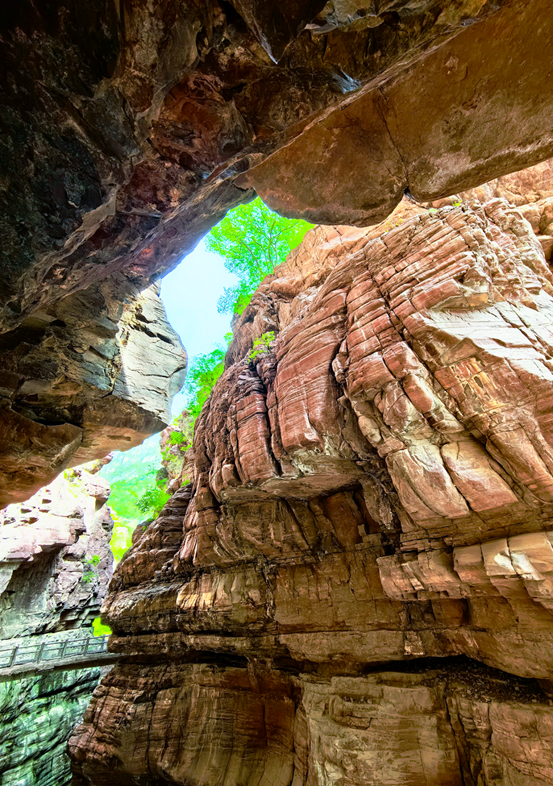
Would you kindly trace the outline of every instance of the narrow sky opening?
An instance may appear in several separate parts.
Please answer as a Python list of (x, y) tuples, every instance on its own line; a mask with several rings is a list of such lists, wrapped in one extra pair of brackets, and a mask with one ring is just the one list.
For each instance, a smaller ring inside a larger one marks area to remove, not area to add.
[[(203, 240), (195, 250), (183, 259), (176, 268), (162, 279), (160, 295), (166, 310), (168, 321), (179, 335), (188, 355), (189, 363), (196, 355), (208, 353), (224, 342), (224, 336), (230, 329), (231, 314), (218, 314), (217, 303), (225, 288), (236, 284), (237, 277), (226, 270), (223, 258), (207, 251)], [(160, 433), (151, 436), (141, 445), (127, 452), (115, 452), (112, 461), (102, 469), (101, 474), (108, 482), (113, 483), (137, 473), (151, 471), (161, 465), (161, 455), (159, 445)], [(172, 417), (179, 415), (185, 407), (185, 395), (182, 390), (174, 398), (172, 404)]]
[[(230, 329), (231, 315), (217, 313), (217, 302), (226, 287), (236, 285), (237, 277), (225, 269), (223, 258), (207, 251), (203, 242), (171, 272), (161, 280), (161, 298), (164, 304), (169, 322), (179, 335), (188, 355), (189, 361), (196, 355), (208, 353), (224, 342), (224, 336)], [(180, 392), (173, 401), (172, 415), (178, 415), (184, 407), (184, 393)]]

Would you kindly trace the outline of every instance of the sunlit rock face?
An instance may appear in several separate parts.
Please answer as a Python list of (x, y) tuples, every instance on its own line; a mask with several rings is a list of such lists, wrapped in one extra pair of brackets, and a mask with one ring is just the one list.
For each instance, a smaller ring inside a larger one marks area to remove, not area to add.
[[(161, 364), (159, 378), (151, 380), (159, 395), (144, 401), (143, 387), (133, 382), (116, 336), (123, 337), (120, 319), (133, 319), (131, 302), (184, 256), (230, 208), (258, 194), (284, 213), (322, 223), (364, 226), (384, 219), (407, 191), (422, 200), (441, 198), (553, 155), (549, 54), (553, 25), (548, 0), (528, 4), (518, 0), (404, 0), (369, 2), (294, 0), (287, 2), (166, 0), (153, 4), (90, 0), (85, 11), (70, 1), (52, 4), (23, 0), (3, 16), (1, 24), (0, 85), (4, 110), (0, 122), (0, 226), (1, 230), (0, 319), (2, 366), (0, 397), (0, 504), (23, 500), (67, 467), (136, 443), (167, 424), (162, 414), (178, 381), (183, 359), (174, 337), (142, 311)], [(141, 371), (153, 368), (145, 336), (136, 331)]]
[[(553, 784), (550, 744), (553, 710), (549, 697), (553, 668), (553, 440), (552, 421), (553, 279), (545, 257), (553, 192), (550, 164), (453, 197), (450, 205), (424, 207), (405, 200), (387, 221), (373, 228), (317, 227), (264, 283), (236, 324), (225, 371), (203, 409), (194, 434), (194, 484), (179, 489), (156, 522), (139, 537), (114, 576), (103, 613), (115, 632), (110, 647), (129, 656), (102, 684), (70, 744), (77, 784), (130, 784), (340, 786), (347, 784), (518, 786)], [(273, 332), (269, 350), (251, 358), (253, 340)]]

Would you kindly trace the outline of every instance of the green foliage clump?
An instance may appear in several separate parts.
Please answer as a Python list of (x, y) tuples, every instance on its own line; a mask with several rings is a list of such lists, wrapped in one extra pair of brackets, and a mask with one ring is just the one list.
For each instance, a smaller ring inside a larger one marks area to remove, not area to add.
[(273, 211), (258, 198), (247, 204), (239, 206), (228, 213), (222, 221), (212, 229), (205, 242), (208, 250), (218, 254), (224, 258), (226, 268), (240, 279), (237, 285), (226, 288), (218, 303), (218, 312), (241, 314), (247, 306), (253, 294), (265, 276), (272, 273), (277, 265), (283, 262), (290, 251), (297, 247), (307, 232), (313, 225), (301, 220), (292, 220), (283, 217)]
[(194, 357), (188, 369), (186, 381), (187, 409), (194, 423), (216, 382), (224, 371), (224, 365), (225, 349), (218, 348), (209, 353)]
[(275, 339), (275, 335), (274, 331), (264, 333), (261, 337), (253, 339), (253, 347), (248, 357), (250, 361), (255, 361), (260, 357), (270, 352), (273, 343)]
[(93, 634), (96, 637), (100, 637), (106, 635), (111, 635), (112, 632), (109, 626), (102, 624), (101, 617), (98, 616), (94, 619), (92, 624)]
[(157, 477), (161, 459), (158, 438), (154, 437), (145, 441), (142, 445), (124, 453), (117, 453), (109, 464), (102, 468), (99, 474), (111, 484), (111, 492), (107, 503), (114, 523), (110, 547), (116, 561), (119, 562), (132, 543), (132, 534), (136, 526), (146, 518), (151, 519), (157, 516), (169, 497), (159, 482)]
[(110, 543), (110, 547), (116, 563), (120, 562), (124, 555), (132, 545), (132, 535), (134, 530), (137, 525), (137, 521), (126, 521), (118, 517), (112, 508), (111, 515), (114, 522), (114, 526)]
[(151, 518), (157, 517), (171, 496), (159, 486), (157, 486), (148, 488), (142, 495), (138, 501), (137, 506), (143, 513)]
[(179, 445), (185, 442), (185, 437), (183, 433), (179, 431), (174, 431), (170, 434), (169, 441), (170, 445)]
[(94, 555), (90, 558), (85, 560), (85, 569), (83, 573), (82, 582), (85, 583), (90, 583), (96, 578), (97, 574), (95, 569), (101, 560), (101, 557), (98, 555)]
[(132, 521), (136, 524), (147, 516), (152, 517), (159, 512), (159, 505), (163, 506), (164, 502), (162, 497), (155, 492), (159, 489), (157, 478), (157, 474), (161, 461), (161, 456), (158, 443), (158, 438), (154, 437), (146, 441), (140, 446), (128, 452), (116, 454), (110, 463), (102, 469), (99, 474), (111, 484), (111, 493), (108, 501), (108, 505), (118, 518), (127, 522)]

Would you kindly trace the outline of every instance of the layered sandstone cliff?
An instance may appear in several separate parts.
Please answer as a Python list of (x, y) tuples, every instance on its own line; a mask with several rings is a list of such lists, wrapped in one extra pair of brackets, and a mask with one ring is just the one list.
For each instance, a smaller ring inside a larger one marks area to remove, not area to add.
[(548, 0), (538, 0), (530, 6), (522, 0), (330, 0), (232, 0), (166, 0), (153, 4), (91, 0), (85, 5), (24, 0), (2, 15), (0, 86), (2, 94), (0, 216), (2, 238), (1, 330), (13, 330), (27, 318), (114, 275), (122, 273), (131, 289), (139, 282), (142, 288), (180, 259), (230, 207), (252, 197), (251, 185), (286, 213), (301, 214), (315, 221), (365, 224), (385, 218), (408, 188), (417, 198), (437, 198), (544, 159), (553, 152), (549, 55), (553, 27)]
[(4, 257), (1, 323), (13, 327), (35, 310), (58, 300), (61, 286), (70, 294), (123, 269), (144, 280), (173, 264), (232, 206), (249, 198), (251, 184), (281, 208), (321, 221), (365, 224), (383, 218), (399, 201), (406, 187), (419, 198), (435, 198), (547, 158), (553, 149), (548, 51), (553, 27), (546, 0), (529, 5), (521, 0), (415, 0), (341, 1), (211, 0), (165, 0), (154, 5), (90, 0), (86, 12), (66, 2), (53, 7), (43, 2), (18, 4), (2, 21), (1, 84), (6, 110), (3, 116), (3, 185), (0, 191)]
[[(460, 196), (442, 208), (404, 203), (384, 224), (367, 229), (319, 226), (258, 291), (236, 326), (225, 369), (195, 428), (193, 484), (177, 491), (157, 521), (142, 534), (116, 571), (103, 613), (115, 633), (110, 646), (128, 657), (102, 684), (71, 744), (76, 784), (193, 784), (197, 786), (340, 786), (373, 783), (408, 786), (540, 786), (553, 783), (551, 756), (553, 645), (553, 437), (551, 411), (553, 381), (553, 279), (546, 261), (553, 191), (550, 164)], [(267, 351), (252, 357), (253, 338), (267, 337)], [(495, 195), (508, 193), (519, 208)]]
[[(406, 192), (425, 200), (440, 198), (553, 155), (550, 49), (553, 27), (548, 0), (528, 4), (518, 0), (384, 0), (372, 1), (276, 0), (166, 0), (153, 4), (89, 0), (85, 10), (71, 2), (23, 1), (4, 14), (0, 26), (0, 222), (1, 232), (0, 326), (3, 382), (0, 391), (0, 504), (21, 501), (52, 480), (62, 469), (135, 444), (166, 425), (167, 400), (178, 387), (183, 363), (179, 345), (150, 296), (138, 295), (182, 258), (229, 208), (252, 197), (254, 189), (286, 215), (300, 215), (318, 222), (364, 225), (384, 219)], [(143, 373), (149, 374), (155, 395), (142, 396)]]

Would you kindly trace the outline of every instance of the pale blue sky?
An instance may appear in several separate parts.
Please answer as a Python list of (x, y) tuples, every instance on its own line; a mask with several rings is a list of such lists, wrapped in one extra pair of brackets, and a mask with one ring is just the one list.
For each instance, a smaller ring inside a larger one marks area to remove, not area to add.
[[(203, 240), (192, 253), (183, 259), (177, 268), (162, 279), (161, 286), (161, 295), (170, 324), (180, 336), (190, 361), (195, 355), (209, 352), (220, 343), (224, 343), (224, 336), (230, 329), (231, 314), (220, 315), (217, 311), (217, 301), (225, 287), (235, 285), (238, 278), (225, 269), (223, 260), (220, 256), (207, 252)], [(172, 409), (174, 415), (182, 410), (184, 403), (184, 395), (180, 392), (175, 398)]]

